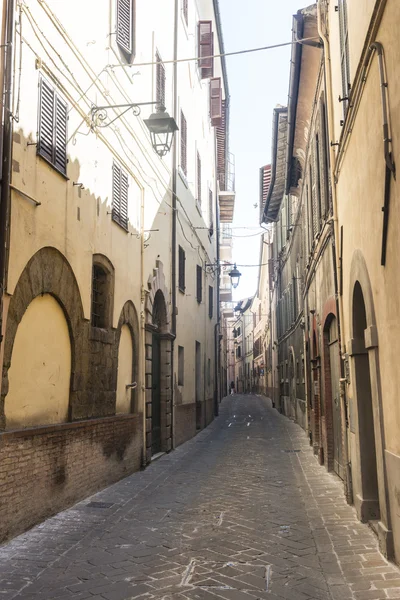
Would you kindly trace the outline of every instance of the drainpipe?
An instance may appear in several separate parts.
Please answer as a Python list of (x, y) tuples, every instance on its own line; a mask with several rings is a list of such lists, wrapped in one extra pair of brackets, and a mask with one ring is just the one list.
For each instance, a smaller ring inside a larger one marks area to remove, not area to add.
[(141, 192), (141, 229), (140, 233), (141, 247), (141, 300), (140, 323), (141, 332), (139, 360), (140, 386), (140, 405), (143, 411), (143, 443), (142, 464), (142, 468), (145, 468), (147, 464), (146, 447), (146, 393), (146, 317), (145, 313), (146, 307), (146, 298), (147, 292), (144, 281), (144, 252), (145, 248), (144, 233), (144, 219), (145, 215), (144, 204), (144, 190), (142, 187)]
[[(176, 300), (176, 255), (177, 233), (177, 200), (177, 139), (174, 135), (173, 149), (172, 172), (172, 249), (171, 253), (172, 267), (171, 271), (172, 301), (172, 332), (173, 338), (171, 344), (171, 441), (172, 449), (175, 448), (174, 430), (175, 420), (175, 400), (174, 377), (174, 343), (176, 336), (176, 315), (177, 311)], [(178, 122), (178, 83), (177, 79), (178, 71), (177, 59), (178, 57), (178, 38), (179, 0), (175, 0), (174, 31), (174, 52), (173, 75), (173, 113), (175, 121)]]
[(2, 91), (4, 102), (2, 120), (3, 118), (3, 131), (1, 152), (2, 160), (1, 194), (0, 203), (0, 343), (3, 338), (3, 301), (5, 290), (8, 252), (9, 232), (10, 206), (11, 192), (10, 193), (12, 153), (13, 122), (12, 111), (12, 89), (13, 53), (14, 31), (14, 0), (8, 0), (6, 11), (5, 48), (5, 54), (4, 75), (2, 85)]
[[(330, 166), (331, 184), (333, 211), (333, 228), (334, 232), (332, 248), (333, 254), (334, 280), (338, 321), (338, 332), (341, 355), (343, 357), (345, 353), (345, 346), (341, 329), (342, 322), (344, 324), (343, 315), (343, 296), (338, 293), (338, 280), (342, 280), (342, 265), (340, 260), (338, 239), (340, 239), (338, 220), (338, 212), (336, 182), (335, 177), (336, 157), (334, 147), (330, 144), (329, 160)], [(332, 80), (330, 50), (329, 42), (323, 30), (322, 24), (321, 5), (321, 1), (317, 2), (317, 13), (318, 33), (323, 42), (324, 70), (325, 86), (327, 98), (327, 114), (328, 134), (329, 140), (333, 139), (330, 129), (333, 127), (334, 119), (334, 108), (332, 88)], [(349, 449), (349, 441), (347, 423), (347, 415), (344, 433), (345, 433), (343, 446), (345, 467), (346, 471), (346, 499), (350, 503), (353, 496), (352, 488), (351, 465)], [(341, 414), (346, 415), (345, 387), (341, 383)], [(343, 364), (341, 360), (341, 372), (343, 369)]]

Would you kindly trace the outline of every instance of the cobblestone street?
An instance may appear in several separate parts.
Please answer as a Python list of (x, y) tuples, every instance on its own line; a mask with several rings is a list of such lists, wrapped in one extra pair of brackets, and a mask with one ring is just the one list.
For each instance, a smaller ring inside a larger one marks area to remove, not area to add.
[(224, 400), (218, 418), (195, 438), (152, 464), (147, 470), (133, 475), (58, 515), (0, 548), (0, 599), (51, 600), (127, 600), (135, 598), (252, 600), (282, 598), (289, 600), (332, 599), (376, 600), (386, 598), (400, 598), (400, 571), (378, 553), (376, 538), (368, 527), (358, 522), (354, 510), (344, 502), (342, 483), (317, 463), (304, 432), (299, 427), (272, 409), (269, 401), (257, 396), (236, 396)]

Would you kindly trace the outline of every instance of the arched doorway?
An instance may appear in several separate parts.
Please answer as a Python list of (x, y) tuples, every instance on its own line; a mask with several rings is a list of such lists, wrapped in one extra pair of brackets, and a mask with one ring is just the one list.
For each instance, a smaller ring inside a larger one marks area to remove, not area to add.
[(320, 372), (319, 357), (316, 332), (313, 328), (312, 344), (311, 373), (311, 387), (312, 409), (312, 414), (313, 448), (314, 454), (318, 456), (320, 463), (323, 463), (323, 451), (320, 438)]
[(296, 398), (296, 375), (294, 353), (293, 348), (291, 348), (289, 352), (289, 387), (290, 409), (290, 416), (297, 421)]
[(50, 294), (44, 294), (33, 299), (27, 308), (17, 329), (12, 351), (11, 364), (8, 372), (9, 390), (5, 400), (5, 416), (7, 429), (21, 428), (65, 422), (68, 420), (71, 370), (71, 348), (68, 324), (61, 306)]
[(340, 396), (340, 354), (338, 324), (337, 318), (331, 313), (325, 322), (324, 333), (324, 392), (321, 397), (321, 418), (323, 430), (324, 446), (324, 453), (327, 464), (328, 470), (333, 470), (343, 480), (345, 475), (343, 460), (342, 423)]
[(161, 336), (167, 324), (167, 317), (165, 300), (162, 291), (158, 290), (155, 295), (153, 306), (153, 313), (152, 317), (153, 321), (152, 344), (152, 412), (152, 426), (151, 430), (152, 434), (152, 455), (159, 453), (163, 450), (162, 437), (162, 405), (161, 382)]
[(361, 492), (364, 505), (369, 508), (365, 512), (363, 520), (378, 520), (380, 516), (377, 464), (372, 395), (369, 358), (365, 343), (365, 331), (367, 327), (366, 309), (363, 292), (360, 284), (357, 280), (354, 286), (353, 295), (353, 308), (352, 313), (353, 335), (357, 348), (353, 355), (354, 365), (355, 386), (357, 403), (361, 477)]
[(133, 341), (130, 327), (125, 323), (121, 328), (118, 352), (117, 394), (116, 395), (116, 414), (130, 413), (132, 410), (132, 387), (128, 387), (133, 383), (134, 375), (134, 368)]

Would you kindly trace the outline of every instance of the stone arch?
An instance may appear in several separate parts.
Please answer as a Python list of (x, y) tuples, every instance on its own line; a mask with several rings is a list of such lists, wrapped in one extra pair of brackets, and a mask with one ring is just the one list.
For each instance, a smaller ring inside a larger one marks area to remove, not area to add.
[(172, 448), (172, 358), (174, 337), (171, 332), (171, 324), (169, 294), (165, 279), (162, 261), (156, 260), (156, 267), (148, 280), (148, 288), (145, 299), (146, 355), (146, 365), (145, 369), (146, 377), (146, 461), (150, 463), (152, 455), (160, 451), (168, 453)]
[(71, 343), (71, 374), (69, 419), (71, 415), (71, 406), (82, 379), (82, 358), (84, 337), (83, 332), (84, 312), (80, 292), (74, 273), (67, 259), (56, 249), (52, 247), (44, 247), (31, 257), (20, 276), (9, 304), (4, 342), (4, 352), (0, 409), (0, 428), (4, 428), (5, 424), (4, 409), (4, 400), (9, 388), (8, 375), (17, 328), (27, 308), (33, 299), (40, 295), (49, 294), (55, 298), (63, 310), (68, 326)]
[[(349, 281), (349, 291), (350, 339), (346, 345), (348, 353), (351, 358), (352, 374), (351, 381), (353, 404), (354, 420), (350, 427), (356, 433), (356, 461), (352, 461), (354, 489), (354, 501), (358, 516), (363, 521), (379, 518), (378, 533), (381, 550), (388, 557), (393, 557), (393, 539), (388, 492), (386, 463), (384, 450), (385, 444), (379, 363), (378, 333), (375, 314), (373, 294), (367, 264), (361, 251), (358, 249), (353, 252)], [(368, 493), (364, 493), (367, 487), (368, 465), (362, 462), (361, 452), (363, 420), (366, 410), (362, 400), (369, 396), (375, 451), (377, 486), (377, 498), (373, 499), (368, 498)]]
[(137, 382), (137, 387), (131, 390), (131, 412), (135, 413), (140, 411), (139, 403), (141, 384), (139, 380), (140, 376), (139, 369), (139, 350), (140, 331), (138, 315), (135, 307), (132, 301), (128, 300), (123, 307), (119, 319), (116, 334), (116, 342), (117, 364), (118, 364), (120, 340), (122, 328), (125, 324), (129, 329), (132, 337), (133, 351), (132, 375), (133, 381)]

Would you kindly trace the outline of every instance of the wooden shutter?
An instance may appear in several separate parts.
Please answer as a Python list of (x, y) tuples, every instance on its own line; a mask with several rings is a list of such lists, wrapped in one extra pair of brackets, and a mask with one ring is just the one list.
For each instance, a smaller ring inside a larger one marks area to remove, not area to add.
[(222, 123), (222, 92), (221, 77), (217, 78), (212, 78), (210, 81), (210, 112), (211, 122), (213, 126), (221, 127)]
[(158, 105), (165, 107), (165, 67), (158, 53), (156, 53), (156, 100)]
[(132, 55), (134, 51), (133, 38), (133, 27), (134, 5), (134, 0), (117, 0), (117, 25), (116, 30), (117, 42), (121, 49), (130, 55)]
[(44, 79), (40, 79), (40, 96), (39, 119), (39, 128), (38, 151), (39, 154), (51, 162), (53, 162), (54, 148), (54, 114), (55, 110), (54, 105), (55, 92)]
[(209, 318), (212, 318), (213, 316), (213, 287), (211, 286), (209, 286)]
[(186, 290), (185, 289), (185, 252), (181, 246), (179, 246), (179, 289), (182, 291)]
[(213, 210), (214, 206), (213, 205), (213, 193), (211, 189), (209, 191), (209, 235), (212, 236), (214, 232), (214, 227)]
[(37, 152), (46, 159), (60, 171), (65, 174), (67, 166), (67, 105), (64, 100), (60, 98), (51, 86), (42, 78), (40, 82), (39, 123), (38, 144)]
[(124, 228), (128, 229), (128, 176), (118, 165), (114, 164), (113, 169), (112, 203), (112, 219)]
[(67, 104), (60, 98), (56, 94), (55, 103), (55, 131), (54, 164), (57, 169), (66, 174), (67, 158), (66, 148), (67, 144)]
[(187, 177), (187, 125), (186, 118), (181, 110), (180, 126), (181, 124), (180, 130), (181, 148), (180, 165), (183, 172)]
[(312, 143), (312, 146), (310, 154), (311, 170), (311, 184), (312, 206), (312, 237), (315, 237), (319, 231), (318, 203), (317, 186), (317, 175), (316, 160), (315, 143)]
[(198, 65), (200, 69), (201, 78), (204, 79), (213, 77), (214, 69), (214, 65), (213, 50), (214, 52), (213, 42), (212, 21), (199, 21), (198, 28)]
[(198, 303), (201, 303), (202, 299), (202, 270), (201, 266), (197, 265), (196, 268), (196, 298)]
[(198, 150), (197, 153), (197, 200), (200, 206), (201, 206), (201, 197), (202, 199), (201, 192), (202, 192), (201, 185), (202, 178), (201, 165), (201, 160)]
[(187, 26), (188, 24), (188, 0), (183, 0), (183, 7), (182, 7), (184, 19)]
[[(341, 63), (342, 85), (342, 97), (347, 98), (350, 93), (350, 70), (349, 47), (348, 22), (347, 21), (347, 0), (339, 0), (338, 5), (339, 23), (340, 43)], [(344, 117), (345, 117), (348, 109), (348, 100), (342, 100)]]

